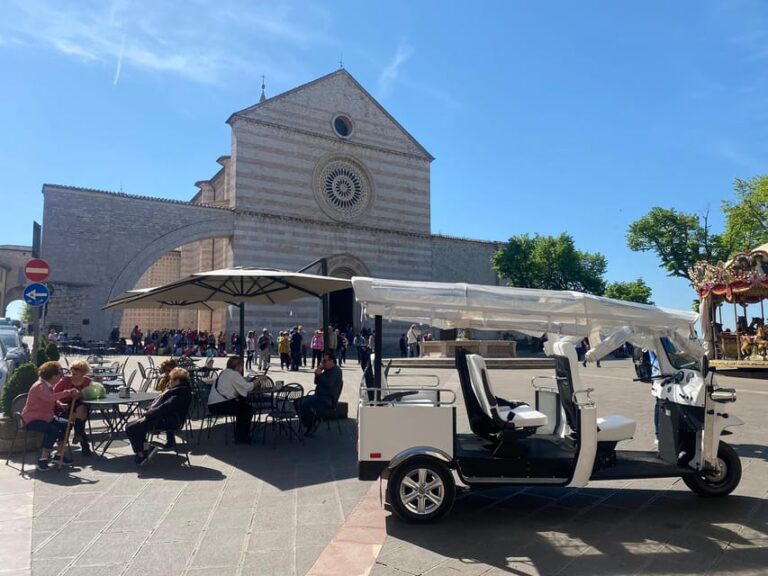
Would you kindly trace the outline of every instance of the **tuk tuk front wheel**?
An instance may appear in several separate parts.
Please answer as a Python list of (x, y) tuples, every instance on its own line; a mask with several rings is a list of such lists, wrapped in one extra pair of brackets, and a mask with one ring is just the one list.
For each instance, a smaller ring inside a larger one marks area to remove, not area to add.
[(398, 466), (390, 475), (387, 488), (390, 505), (397, 516), (406, 521), (416, 523), (426, 523), (434, 521), (442, 517), (452, 508), (455, 498), (455, 483), (451, 472), (445, 464), (432, 458), (414, 458)]
[(742, 469), (739, 457), (735, 450), (725, 442), (720, 442), (718, 450), (718, 470), (705, 473), (700, 473), (683, 477), (685, 484), (698, 495), (704, 497), (717, 497), (729, 495), (738, 485), (741, 479)]

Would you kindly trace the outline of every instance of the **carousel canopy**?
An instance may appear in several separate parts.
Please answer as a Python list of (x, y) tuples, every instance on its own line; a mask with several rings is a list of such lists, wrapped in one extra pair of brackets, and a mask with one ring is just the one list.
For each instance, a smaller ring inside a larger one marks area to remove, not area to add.
[(747, 305), (768, 298), (768, 242), (750, 251), (738, 254), (726, 262), (715, 265), (707, 262), (698, 262), (691, 268), (690, 273), (694, 286), (702, 300), (709, 299), (716, 305), (724, 301)]

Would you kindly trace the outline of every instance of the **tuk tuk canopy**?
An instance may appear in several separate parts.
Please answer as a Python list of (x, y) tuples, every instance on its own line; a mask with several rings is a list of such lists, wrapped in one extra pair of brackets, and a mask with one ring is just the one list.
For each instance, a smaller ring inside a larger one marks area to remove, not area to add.
[(589, 337), (594, 344), (614, 335), (625, 335), (628, 342), (639, 343), (649, 336), (662, 335), (670, 337), (684, 349), (691, 350), (691, 336), (697, 313), (623, 301), (571, 291), (544, 290), (459, 283), (440, 283), (353, 277), (352, 284), (356, 299), (368, 316), (381, 316), (389, 319), (428, 325), (443, 329), (515, 330), (533, 336), (540, 336), (545, 333), (567, 336)]

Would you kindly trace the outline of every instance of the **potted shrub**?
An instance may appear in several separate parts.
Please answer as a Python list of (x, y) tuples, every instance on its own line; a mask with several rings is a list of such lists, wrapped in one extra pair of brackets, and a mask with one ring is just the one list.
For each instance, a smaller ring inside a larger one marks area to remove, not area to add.
[[(17, 395), (27, 393), (32, 385), (37, 379), (37, 368), (34, 364), (30, 362), (17, 367), (5, 385), (1, 399), (4, 417), (0, 419), (0, 450), (6, 450), (10, 447), (11, 441), (16, 432), (15, 424), (10, 414), (12, 401)], [(24, 443), (17, 443), (20, 450)], [(33, 443), (29, 443), (31, 448)]]

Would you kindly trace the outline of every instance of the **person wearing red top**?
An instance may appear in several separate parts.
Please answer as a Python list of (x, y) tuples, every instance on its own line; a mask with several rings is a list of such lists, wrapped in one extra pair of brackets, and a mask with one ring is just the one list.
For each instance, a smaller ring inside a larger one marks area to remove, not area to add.
[[(67, 420), (55, 415), (56, 408), (61, 405), (61, 400), (78, 398), (80, 394), (77, 389), (72, 389), (54, 392), (54, 386), (59, 383), (62, 376), (61, 366), (56, 362), (50, 361), (42, 364), (38, 370), (38, 380), (31, 386), (26, 403), (22, 411), (22, 419), (28, 431), (38, 431), (44, 434), (43, 448), (37, 466), (38, 471), (47, 471), (49, 467), (48, 463), (54, 443), (58, 440), (58, 448), (60, 454), (64, 448), (62, 441), (66, 431)], [(71, 460), (64, 455), (64, 463), (71, 464)]]
[[(59, 392), (76, 389), (79, 393), (85, 388), (91, 384), (91, 379), (86, 376), (92, 371), (89, 364), (86, 360), (80, 359), (70, 363), (70, 375), (63, 377), (54, 387), (54, 392)], [(74, 443), (80, 443), (82, 456), (92, 456), (92, 451), (90, 445), (89, 440), (85, 431), (85, 424), (88, 418), (88, 407), (77, 398), (75, 404), (73, 429), (74, 427)], [(67, 414), (69, 410), (69, 403), (66, 403), (65, 409)]]

